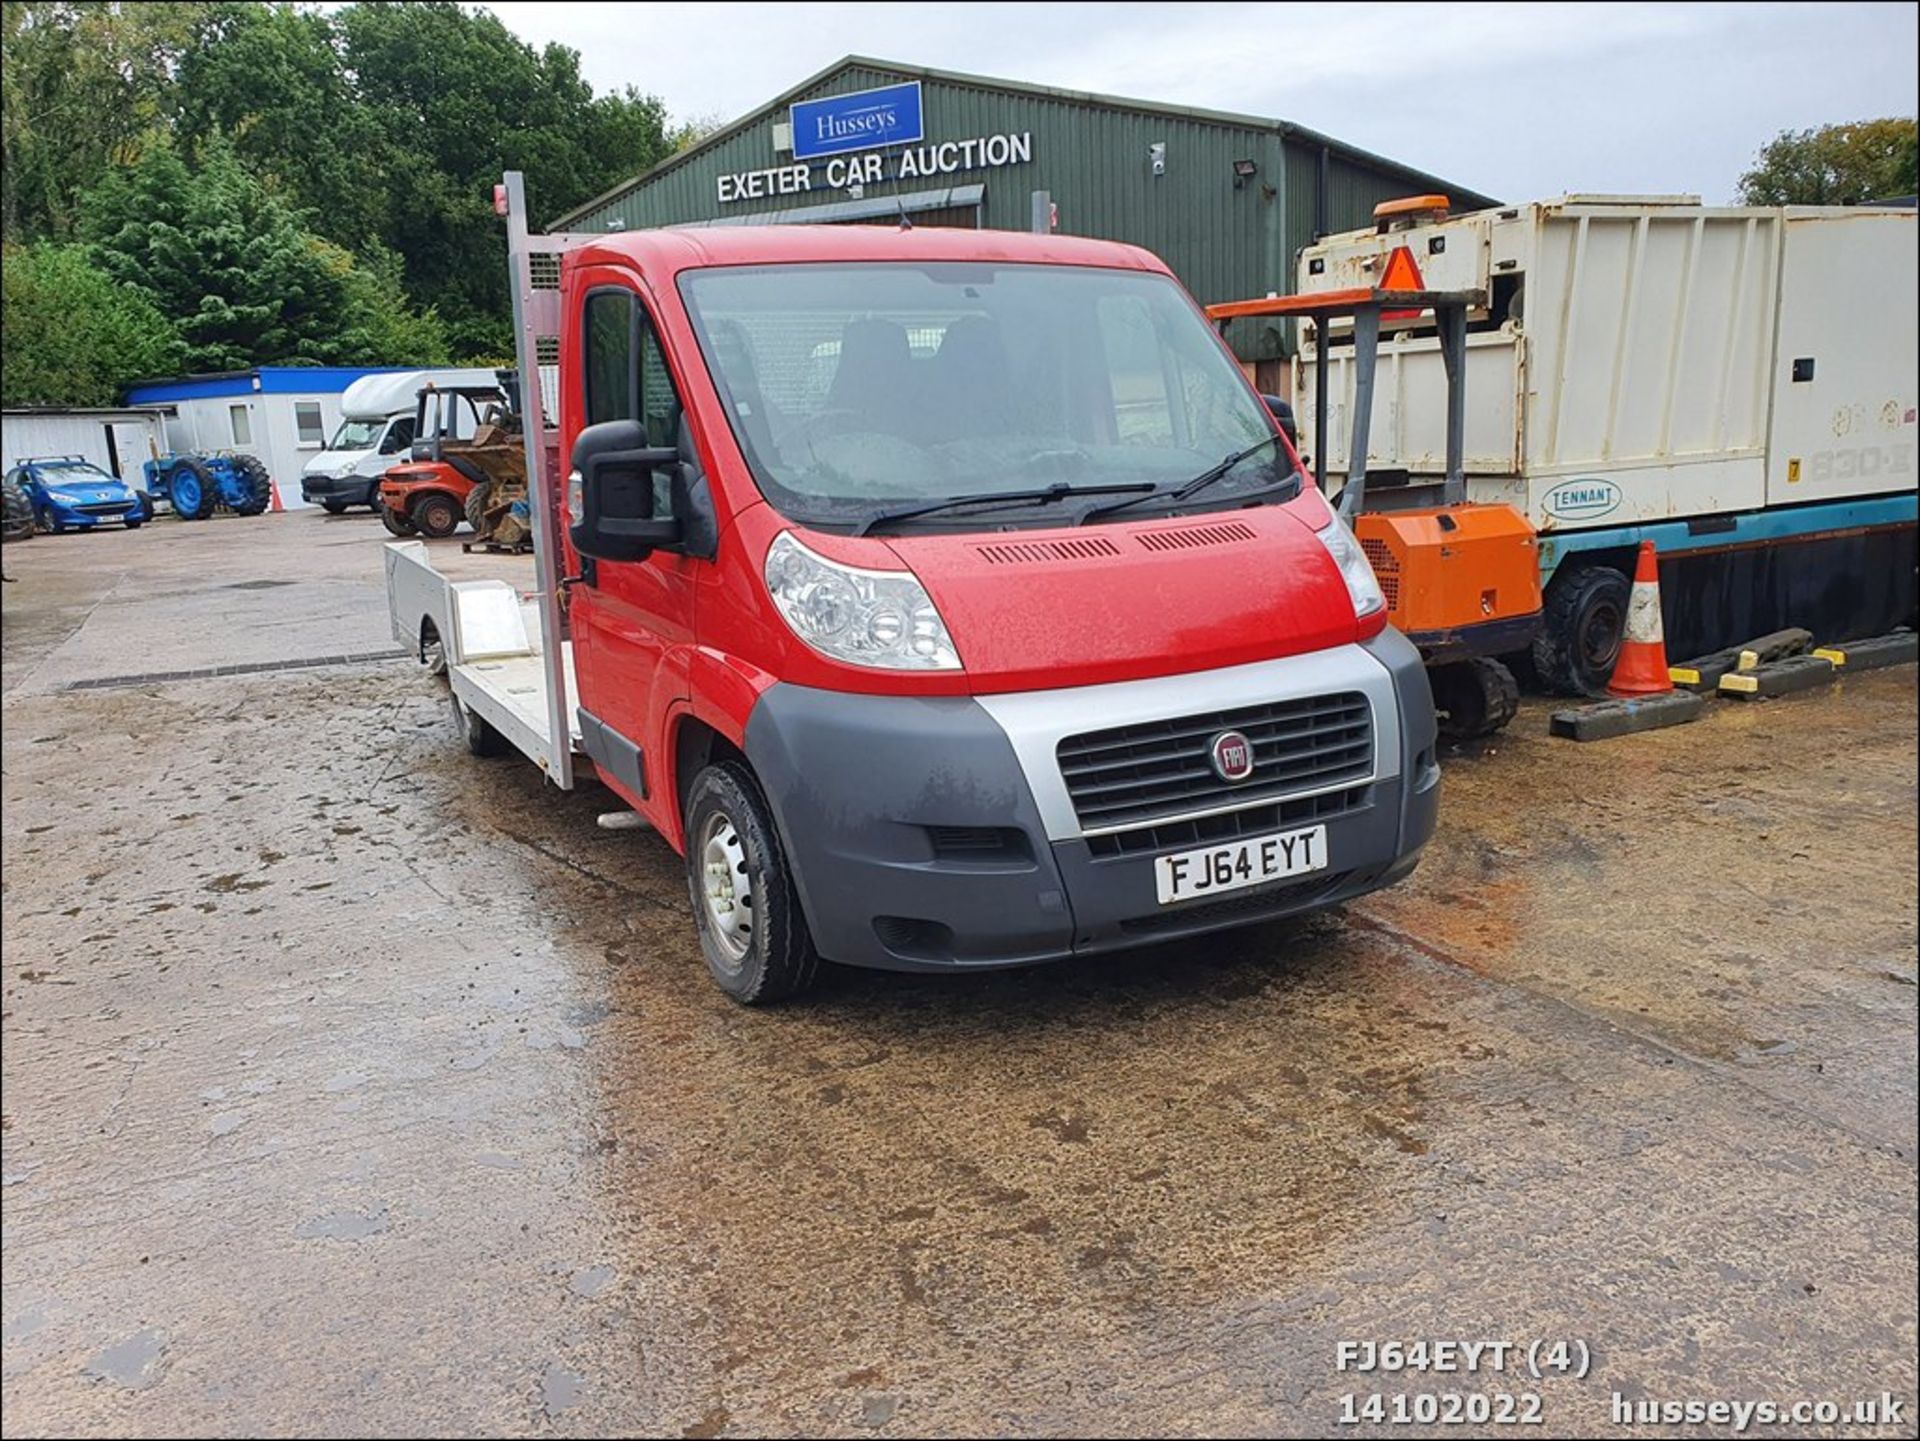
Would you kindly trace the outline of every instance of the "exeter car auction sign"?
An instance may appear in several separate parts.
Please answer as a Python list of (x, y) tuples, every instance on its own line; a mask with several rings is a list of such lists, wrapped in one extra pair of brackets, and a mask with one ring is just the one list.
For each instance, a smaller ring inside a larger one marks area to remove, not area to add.
[[(794, 104), (789, 111), (795, 163), (717, 176), (717, 199), (722, 204), (807, 193), (819, 189), (837, 191), (892, 180), (911, 180), (1026, 163), (1033, 157), (1031, 132), (997, 134), (925, 144), (920, 85), (918, 81)], [(897, 146), (897, 154), (877, 153)]]

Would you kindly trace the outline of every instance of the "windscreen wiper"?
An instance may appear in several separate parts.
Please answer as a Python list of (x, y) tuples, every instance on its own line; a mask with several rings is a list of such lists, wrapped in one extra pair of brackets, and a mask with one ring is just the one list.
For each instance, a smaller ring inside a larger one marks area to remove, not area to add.
[(1222, 478), (1247, 459), (1278, 442), (1282, 435), (1276, 431), (1258, 442), (1228, 456), (1215, 465), (1168, 491), (1154, 486), (1152, 493), (1088, 510), (1081, 518), (1083, 522), (1119, 512), (1135, 505), (1158, 498), (1172, 504), (1186, 499)]
[(851, 533), (856, 536), (868, 535), (881, 525), (971, 506), (1013, 506), (1055, 503), (1077, 496), (1111, 494), (1137, 494), (1141, 500), (1159, 489), (1151, 482), (1136, 483), (1078, 486), (1062, 483), (1031, 491), (983, 493), (959, 496), (915, 506), (875, 512), (858, 521)]

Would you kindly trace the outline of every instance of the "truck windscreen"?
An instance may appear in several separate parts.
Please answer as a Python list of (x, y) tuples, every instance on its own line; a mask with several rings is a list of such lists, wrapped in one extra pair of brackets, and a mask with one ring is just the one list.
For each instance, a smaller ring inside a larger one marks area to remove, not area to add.
[[(1233, 363), (1179, 287), (1161, 275), (1087, 266), (889, 263), (714, 268), (682, 275), (680, 287), (737, 438), (768, 501), (795, 519), (831, 524), (874, 513), (875, 507), (1052, 487), (1175, 486), (1270, 435), (1273, 426)], [(1275, 451), (1267, 450), (1208, 492), (1208, 499), (1231, 505), (1238, 491), (1272, 484)], [(1021, 523), (1029, 513), (1001, 508), (975, 516), (962, 512), (926, 518), (942, 526)], [(1061, 505), (1030, 514), (1033, 523), (1060, 523)]]

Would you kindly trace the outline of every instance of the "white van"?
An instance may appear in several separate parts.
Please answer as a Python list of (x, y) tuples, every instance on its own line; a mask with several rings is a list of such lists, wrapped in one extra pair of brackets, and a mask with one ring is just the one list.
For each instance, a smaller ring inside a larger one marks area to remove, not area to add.
[(429, 386), (481, 386), (498, 384), (498, 373), (490, 368), (410, 370), (368, 375), (350, 384), (341, 396), (343, 422), (325, 448), (304, 466), (301, 478), (301, 495), (307, 502), (321, 505), (329, 514), (339, 514), (351, 505), (367, 505), (378, 510), (380, 477), (391, 466), (407, 459), (413, 438), (418, 393)]

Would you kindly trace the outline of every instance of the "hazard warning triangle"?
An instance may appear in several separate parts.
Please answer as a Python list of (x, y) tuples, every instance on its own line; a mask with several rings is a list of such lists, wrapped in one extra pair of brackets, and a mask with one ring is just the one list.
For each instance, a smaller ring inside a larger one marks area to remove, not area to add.
[[(1397, 247), (1391, 252), (1377, 289), (1381, 291), (1398, 292), (1420, 291), (1426, 287), (1410, 248), (1403, 245)], [(1414, 317), (1421, 313), (1417, 310), (1382, 311), (1382, 320), (1394, 320)]]

